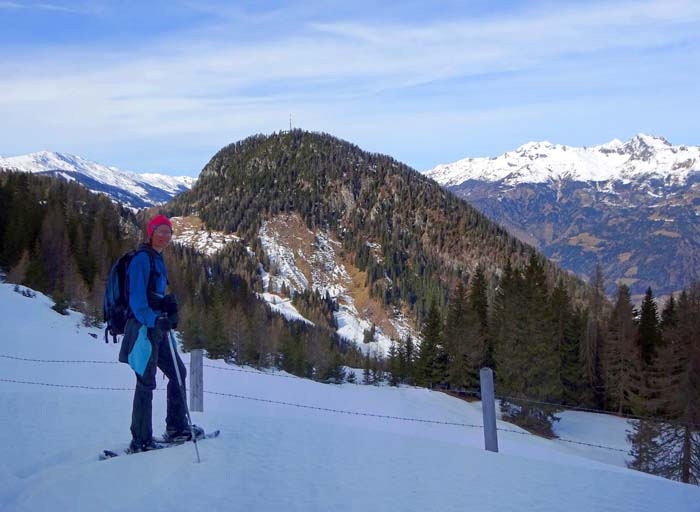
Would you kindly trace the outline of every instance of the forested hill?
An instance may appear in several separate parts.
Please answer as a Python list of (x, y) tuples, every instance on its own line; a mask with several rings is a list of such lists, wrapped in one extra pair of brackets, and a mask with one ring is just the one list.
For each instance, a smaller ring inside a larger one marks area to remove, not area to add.
[[(372, 294), (383, 298), (386, 304), (408, 306), (420, 321), (432, 300), (443, 306), (458, 282), (468, 280), (480, 263), (488, 279), (498, 275), (509, 261), (515, 268), (523, 268), (535, 250), (521, 242), (467, 204), (418, 172), (386, 155), (366, 152), (354, 145), (329, 135), (295, 130), (266, 136), (256, 135), (223, 148), (207, 164), (193, 189), (178, 196), (166, 206), (172, 215), (198, 215), (209, 227), (237, 233), (253, 244), (262, 222), (280, 213), (295, 212), (302, 216), (309, 228), (329, 229), (342, 241), (346, 252), (360, 269), (367, 272)], [(546, 261), (547, 279), (553, 284), (561, 276), (574, 296), (582, 296), (582, 284)]]

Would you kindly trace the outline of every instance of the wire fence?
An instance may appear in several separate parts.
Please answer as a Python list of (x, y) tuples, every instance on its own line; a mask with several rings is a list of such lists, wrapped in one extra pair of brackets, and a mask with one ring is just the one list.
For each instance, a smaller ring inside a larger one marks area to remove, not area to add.
[[(700, 424), (689, 422), (657, 417), (634, 415), (623, 413), (615, 413), (598, 409), (589, 408), (539, 400), (530, 399), (526, 397), (498, 395), (495, 398), (503, 401), (527, 403), (552, 407), (562, 410), (569, 410), (576, 411), (599, 414), (631, 420), (641, 420), (687, 426), (700, 429)], [(480, 397), (481, 393), (477, 390), (466, 390), (467, 394)]]
[[(568, 410), (586, 412), (633, 420), (643, 420), (682, 425), (700, 429), (700, 424), (673, 420), (657, 417), (619, 413), (597, 409), (534, 399), (518, 396), (496, 395), (497, 400), (528, 403), (556, 408), (560, 410)], [(122, 364), (117, 361), (91, 360), (70, 360), (26, 358), (22, 357), (0, 354), (0, 358), (29, 362), (79, 364)], [(266, 376), (278, 378), (299, 379), (299, 377), (285, 373), (278, 373), (242, 368), (228, 368), (206, 364), (202, 366), (216, 370), (235, 372)], [(458, 389), (456, 393), (481, 398), (481, 391), (477, 389)], [(439, 391), (456, 391), (434, 388)]]
[[(483, 429), (483, 425), (421, 418), (407, 417), (388, 415), (323, 407), (312, 405), (248, 396), (237, 394), (219, 392), (204, 390), (205, 394), (227, 397), (271, 404), (346, 415), (417, 423)], [(79, 385), (72, 385), (1, 378), (0, 382), (58, 388), (106, 391), (133, 391), (133, 388), (110, 387)], [(627, 453), (627, 450), (608, 446), (555, 437), (556, 441), (619, 452)], [(539, 437), (528, 432), (499, 427), (498, 431), (533, 437)]]
[[(318, 406), (226, 393), (204, 390), (207, 394), (299, 408), (341, 414), (393, 420), (484, 429), (482, 425), (417, 418), (403, 417), (322, 407)], [(685, 425), (700, 428), (700, 426), (690, 423), (676, 422), (666, 419), (622, 414), (618, 415), (607, 412), (589, 408), (572, 406), (522, 397), (502, 396), (497, 395), (496, 400), (517, 401), (554, 407), (565, 410), (571, 410), (601, 414), (635, 420), (646, 420)], [(60, 388), (115, 391), (133, 391), (133, 388), (122, 388), (49, 383), (0, 378), (0, 382)], [(4, 354), (0, 354), (0, 358), (28, 362), (66, 364), (122, 364), (117, 361), (93, 360), (72, 360), (28, 358)], [(281, 378), (299, 379), (299, 377), (282, 373), (274, 373), (238, 368), (226, 368), (214, 365), (204, 364), (203, 366), (214, 370), (229, 371)], [(618, 448), (557, 437), (556, 441), (627, 453), (627, 450)], [(530, 432), (499, 427), (498, 431), (538, 437)], [(482, 393), (478, 390), (463, 390), (459, 392), (480, 398)]]

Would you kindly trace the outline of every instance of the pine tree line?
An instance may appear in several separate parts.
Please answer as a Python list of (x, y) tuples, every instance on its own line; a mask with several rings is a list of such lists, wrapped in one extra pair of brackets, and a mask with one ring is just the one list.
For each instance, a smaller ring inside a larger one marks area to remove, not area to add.
[[(321, 298), (318, 294), (304, 293), (295, 298), (296, 306), (314, 322), (313, 326), (291, 323), (271, 311), (253, 290), (261, 288), (258, 270), (259, 258), (251, 258), (243, 244), (231, 244), (212, 257), (204, 256), (189, 248), (173, 244), (164, 254), (169, 273), (170, 287), (181, 303), (181, 323), (179, 327), (186, 348), (205, 348), (212, 358), (223, 358), (258, 367), (276, 366), (295, 374), (321, 380), (340, 381), (343, 365), (361, 366), (361, 353), (336, 335), (332, 311), (335, 306), (329, 297)], [(138, 245), (144, 225), (153, 211), (142, 212), (136, 216), (131, 211), (113, 203), (105, 195), (93, 194), (78, 184), (58, 179), (24, 173), (2, 172), (0, 176), (0, 269), (5, 270), (7, 282), (22, 284), (51, 296), (56, 303), (55, 309), (62, 313), (68, 308), (84, 312), (87, 325), (101, 325), (104, 291), (108, 271), (119, 256)], [(261, 254), (260, 246), (253, 244), (254, 253)]]
[(633, 305), (628, 287), (620, 283), (615, 304), (606, 307), (602, 293), (604, 285), (599, 268), (594, 275), (587, 303), (578, 307), (561, 282), (552, 288), (547, 283), (542, 261), (533, 255), (523, 270), (506, 265), (492, 301), (488, 302), (488, 290), (480, 267), (468, 284), (459, 283), (443, 315), (435, 302), (430, 309), (421, 332), (422, 341), (414, 357), (405, 358), (401, 343), (391, 350), (387, 359), (390, 383), (409, 382), (420, 386), (461, 391), (478, 389), (480, 367), (495, 369), (497, 394), (503, 397), (501, 407), (504, 418), (540, 435), (553, 436), (552, 425), (557, 419), (556, 412), (569, 406), (579, 406), (647, 419), (635, 420), (630, 439), (632, 446), (630, 467), (690, 483), (700, 483), (700, 285), (695, 282), (676, 299), (672, 296), (659, 314), (652, 292), (649, 288), (638, 312)]
[(133, 245), (133, 238), (119, 226), (134, 226), (135, 218), (129, 210), (115, 205), (105, 196), (93, 194), (80, 185), (62, 180), (23, 173), (2, 172), (0, 179), (0, 267), (7, 269), (7, 281), (23, 284), (52, 296), (56, 303), (55, 309), (62, 312), (69, 307), (84, 312), (88, 323), (95, 325), (101, 321), (105, 280), (109, 268), (116, 257)]

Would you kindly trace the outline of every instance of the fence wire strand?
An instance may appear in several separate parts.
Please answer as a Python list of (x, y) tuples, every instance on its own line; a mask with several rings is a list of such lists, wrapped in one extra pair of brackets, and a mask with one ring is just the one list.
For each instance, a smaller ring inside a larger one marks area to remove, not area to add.
[[(247, 396), (238, 394), (226, 393), (204, 390), (206, 394), (253, 401), (264, 403), (294, 407), (304, 409), (348, 415), (417, 423), (441, 425), (483, 429), (483, 425), (418, 418), (396, 416), (329, 408), (311, 405)], [(58, 388), (113, 391), (133, 391), (133, 388), (129, 388), (94, 386), (61, 384), (10, 379), (0, 377), (0, 382), (29, 385), (35, 385), (53, 388)], [(556, 438), (553, 440), (620, 452), (627, 452), (622, 449), (560, 438)], [(520, 431), (498, 427), (498, 431), (534, 437), (540, 437), (525, 431)]]
[[(392, 416), (336, 409), (251, 397), (235, 394), (223, 393), (205, 390), (204, 393), (241, 399), (329, 412), (333, 413), (426, 423), (476, 428), (483, 428), (483, 426), (463, 423)], [(495, 399), (509, 401), (517, 401), (555, 407), (566, 410), (571, 410), (601, 414), (635, 420), (646, 420), (700, 428), (700, 425), (658, 418), (620, 414), (614, 414), (604, 411), (588, 408), (564, 405), (551, 402), (530, 399), (523, 397), (501, 396), (496, 395)], [(0, 358), (30, 362), (76, 364), (121, 364), (117, 361), (91, 360), (68, 360), (27, 358), (3, 354), (0, 354)], [(16, 380), (0, 378), (0, 382), (7, 382), (50, 387), (95, 390), (124, 391), (132, 391), (134, 388), (118, 388), (76, 385), (67, 385)], [(296, 376), (235, 368), (226, 368), (203, 363), (203, 367), (219, 370), (282, 378), (300, 379)], [(622, 452), (627, 450), (560, 438), (554, 438), (558, 441)], [(525, 431), (517, 431), (512, 429), (496, 428), (500, 431), (524, 435), (538, 436)], [(478, 390), (461, 390), (462, 393), (481, 398), (481, 392)]]

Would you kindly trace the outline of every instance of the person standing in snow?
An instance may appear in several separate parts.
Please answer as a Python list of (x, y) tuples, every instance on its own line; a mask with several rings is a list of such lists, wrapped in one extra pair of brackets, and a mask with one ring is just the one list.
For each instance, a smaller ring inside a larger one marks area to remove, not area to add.
[[(132, 439), (129, 450), (133, 452), (147, 451), (159, 447), (153, 438), (152, 425), (152, 405), (153, 391), (156, 387), (156, 369), (160, 368), (168, 379), (167, 392), (166, 441), (189, 441), (192, 435), (187, 420), (184, 397), (179, 388), (176, 370), (170, 349), (167, 345), (170, 341), (169, 331), (177, 326), (178, 318), (177, 302), (173, 295), (166, 295), (167, 279), (167, 270), (161, 253), (170, 243), (173, 233), (171, 221), (163, 215), (157, 215), (148, 223), (147, 230), (148, 241), (140, 245), (138, 251), (131, 260), (127, 272), (128, 296), (130, 313), (125, 328), (125, 334), (119, 356), (120, 361), (128, 363), (136, 374), (136, 385), (133, 403), (131, 427)], [(184, 388), (186, 368), (177, 352), (175, 357)], [(194, 425), (197, 436), (203, 431)]]

